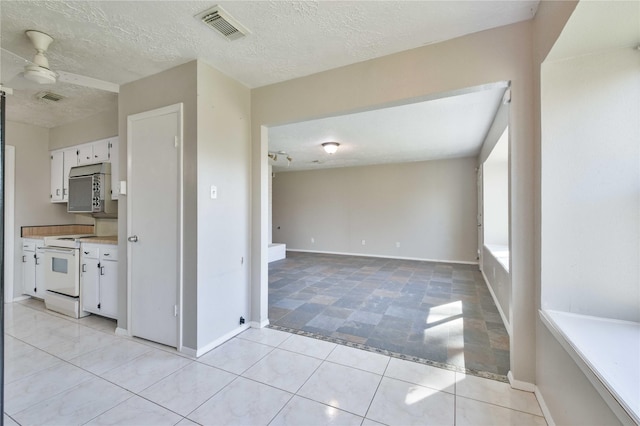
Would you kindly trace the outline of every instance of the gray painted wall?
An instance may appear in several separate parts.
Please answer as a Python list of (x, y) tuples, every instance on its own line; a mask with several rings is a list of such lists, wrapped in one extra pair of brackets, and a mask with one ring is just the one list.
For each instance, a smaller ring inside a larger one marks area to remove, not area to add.
[(108, 138), (118, 135), (118, 113), (117, 109), (113, 109), (67, 124), (50, 129), (49, 136), (49, 150), (52, 150)]
[(534, 263), (534, 152), (534, 116), (533, 45), (532, 22), (528, 21), (477, 33), (443, 42), (252, 90), (252, 163), (252, 319), (262, 321), (267, 319), (267, 295), (268, 193), (267, 126), (282, 124), (358, 111), (406, 102), (411, 99), (499, 81), (511, 81), (512, 100), (510, 108), (511, 126), (511, 150), (510, 154), (512, 194), (511, 206), (512, 244), (512, 274), (514, 285), (512, 299), (514, 313), (511, 368), (515, 379), (531, 383), (535, 381), (535, 360), (531, 355), (535, 350), (536, 293)]
[(273, 180), (273, 240), (287, 245), (287, 249), (409, 258), (417, 259), (466, 262), (476, 262), (477, 239), (476, 226), (477, 200), (476, 189), (475, 158), (459, 159), (293, 172), (278, 172)]

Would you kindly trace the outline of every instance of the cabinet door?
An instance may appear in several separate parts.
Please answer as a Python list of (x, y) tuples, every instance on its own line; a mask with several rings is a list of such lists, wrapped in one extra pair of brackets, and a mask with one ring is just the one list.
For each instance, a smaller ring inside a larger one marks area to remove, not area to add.
[(78, 165), (78, 155), (76, 147), (71, 149), (65, 149), (63, 152), (63, 177), (62, 175), (63, 183), (62, 181), (63, 189), (63, 200), (68, 201), (69, 175), (70, 169), (73, 167)]
[(80, 281), (81, 289), (82, 309), (85, 311), (100, 314), (99, 305), (99, 282), (100, 276), (99, 263), (98, 259), (94, 259), (83, 257), (81, 257), (81, 272)]
[(63, 185), (64, 163), (64, 155), (63, 151), (52, 151), (50, 158), (50, 168), (51, 202), (63, 202)]
[(22, 272), (23, 280), (23, 293), (32, 296), (36, 296), (35, 262), (35, 252), (30, 252), (24, 251), (23, 254)]
[(110, 139), (110, 154), (109, 152), (111, 167), (111, 190), (112, 200), (117, 200), (119, 195), (119, 141), (117, 137), (115, 137)]
[(104, 139), (106, 140), (99, 141), (92, 143), (93, 149), (93, 163), (102, 162), (109, 162), (109, 139)]
[(44, 274), (45, 270), (44, 259), (44, 253), (42, 249), (36, 249), (35, 256), (35, 297), (43, 299), (45, 295), (46, 287), (45, 289)]
[(117, 300), (118, 296), (117, 281), (117, 261), (108, 261), (102, 260), (100, 264), (101, 268), (99, 297), (100, 301), (100, 309), (101, 315), (116, 319), (118, 314), (118, 304)]
[(94, 163), (93, 158), (93, 148), (92, 144), (84, 144), (78, 146), (78, 165), (82, 165)]

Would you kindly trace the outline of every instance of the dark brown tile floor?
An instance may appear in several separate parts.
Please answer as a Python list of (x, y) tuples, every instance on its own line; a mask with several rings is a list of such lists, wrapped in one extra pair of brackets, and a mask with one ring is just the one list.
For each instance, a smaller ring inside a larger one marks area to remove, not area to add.
[(416, 261), (294, 252), (287, 252), (287, 259), (269, 264), (269, 318), (272, 325), (293, 329), (419, 358), (464, 369), (501, 375), (506, 375), (509, 369), (509, 337), (496, 307), (477, 266)]

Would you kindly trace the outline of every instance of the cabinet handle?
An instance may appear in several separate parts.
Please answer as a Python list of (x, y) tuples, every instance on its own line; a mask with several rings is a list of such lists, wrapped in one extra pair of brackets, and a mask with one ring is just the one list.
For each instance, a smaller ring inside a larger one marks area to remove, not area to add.
[(104, 275), (104, 266), (101, 266), (100, 269), (100, 275)]
[(25, 263), (26, 263), (26, 257), (24, 254), (22, 257), (22, 262)]
[(89, 254), (89, 251), (84, 251), (84, 254), (87, 255)]
[(86, 264), (82, 264), (82, 270), (80, 271), (85, 272), (86, 272)]
[(63, 191), (63, 196), (67, 195), (67, 190), (68, 192), (67, 188), (64, 188)]
[(97, 309), (101, 309), (101, 304), (100, 302), (97, 306)]
[(37, 293), (37, 288), (34, 288), (34, 293)]
[(60, 195), (60, 189), (56, 189), (56, 194), (57, 196)]
[(35, 265), (40, 265), (39, 261), (40, 259), (39, 257), (35, 257)]
[(109, 253), (104, 253), (102, 254), (106, 257), (110, 255)]

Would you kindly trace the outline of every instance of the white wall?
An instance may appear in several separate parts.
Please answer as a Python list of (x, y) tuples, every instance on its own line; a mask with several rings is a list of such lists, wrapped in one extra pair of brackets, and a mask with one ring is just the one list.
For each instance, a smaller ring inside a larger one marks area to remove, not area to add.
[(511, 333), (511, 319), (512, 315), (511, 308), (511, 278), (509, 273), (505, 267), (499, 262), (492, 252), (484, 247), (482, 259), (482, 270), (489, 286), (495, 296), (495, 302), (501, 313), (502, 318), (510, 335)]
[[(6, 121), (6, 145), (15, 146), (15, 194), (14, 251), (15, 255), (14, 270), (14, 297), (20, 296), (22, 292), (22, 248), (20, 234), (20, 227), (27, 226), (75, 223), (75, 217), (66, 212), (66, 203), (50, 203), (50, 160), (48, 144), (49, 140), (49, 129), (16, 122)], [(7, 103), (9, 108), (11, 103), (8, 99)]]
[[(249, 198), (250, 174), (250, 92), (247, 88), (204, 63), (198, 62), (197, 69), (197, 179), (198, 183), (197, 220), (198, 225), (197, 268), (197, 291), (198, 319), (197, 348), (201, 349), (238, 328), (240, 316), (249, 319), (249, 275), (250, 235)], [(210, 185), (216, 185), (218, 194), (216, 199), (210, 199)]]
[(640, 127), (640, 52), (629, 47), (544, 64), (542, 92), (542, 307), (546, 308), (623, 320), (640, 321)]
[(288, 249), (447, 261), (476, 262), (477, 239), (476, 226), (477, 201), (474, 157), (448, 160), (291, 172), (279, 172), (273, 180), (273, 240), (287, 244)]

